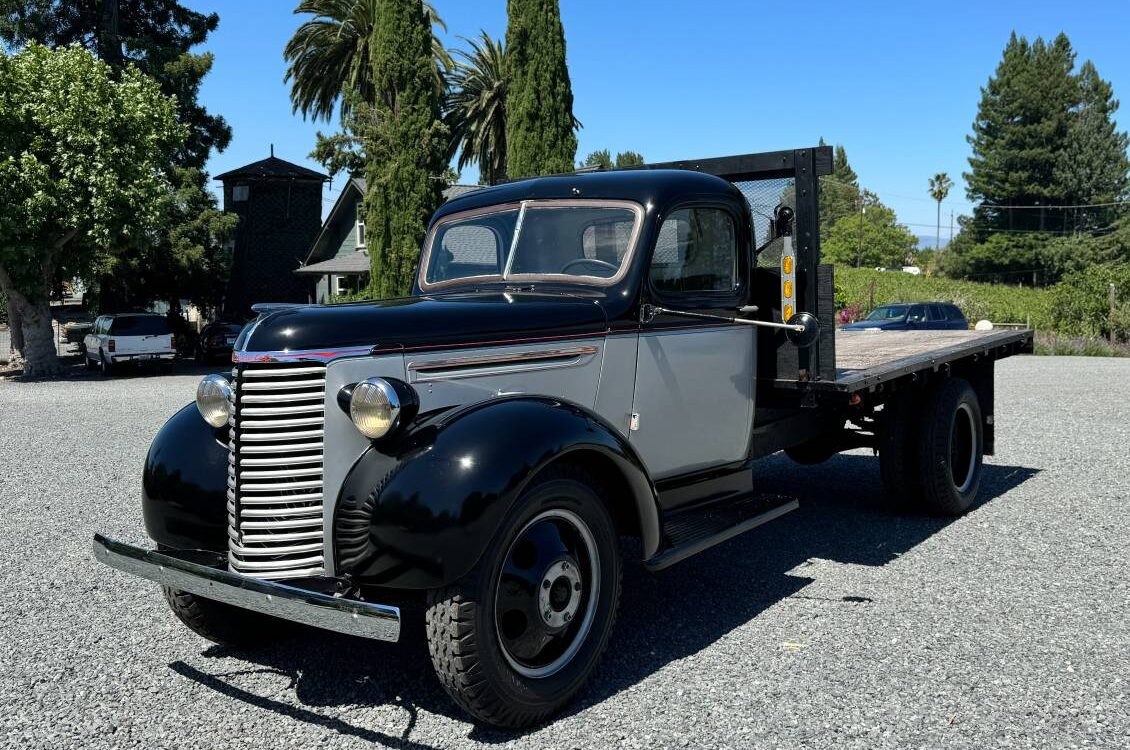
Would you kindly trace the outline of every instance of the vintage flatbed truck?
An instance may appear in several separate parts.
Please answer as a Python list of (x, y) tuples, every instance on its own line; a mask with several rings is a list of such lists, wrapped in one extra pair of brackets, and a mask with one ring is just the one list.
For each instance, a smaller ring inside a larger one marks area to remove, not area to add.
[(909, 511), (962, 514), (977, 496), (984, 454), (993, 450), (994, 361), (1032, 348), (1031, 331), (835, 332), (831, 267), (819, 264), (817, 177), (830, 172), (831, 152), (820, 147), (517, 181), (461, 196), (440, 208), (429, 225), (412, 297), (332, 306), (267, 306), (238, 338), (231, 374), (206, 376), (193, 404), (173, 416), (152, 443), (143, 472), (142, 511), (154, 551), (95, 536), (95, 556), (111, 566), (160, 583), (176, 617), (205, 638), (246, 647), (266, 643), (291, 621), (377, 640), (398, 640), (404, 596), (425, 599), (427, 640), (434, 668), (449, 694), (478, 720), (519, 727), (543, 720), (569, 700), (595, 668), (613, 626), (621, 588), (620, 536), (639, 536), (644, 566), (659, 570), (798, 507), (796, 501), (758, 493), (757, 459), (784, 450), (803, 467), (855, 446), (876, 449), (886, 491)]

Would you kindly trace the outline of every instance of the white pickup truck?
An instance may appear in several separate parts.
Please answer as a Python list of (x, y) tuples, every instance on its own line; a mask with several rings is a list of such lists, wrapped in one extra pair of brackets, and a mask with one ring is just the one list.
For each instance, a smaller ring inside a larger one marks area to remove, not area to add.
[(171, 363), (176, 353), (174, 336), (165, 317), (157, 314), (130, 314), (104, 315), (97, 318), (90, 333), (84, 338), (86, 363), (88, 369), (100, 368), (106, 374), (112, 373), (115, 366), (126, 362), (137, 363)]

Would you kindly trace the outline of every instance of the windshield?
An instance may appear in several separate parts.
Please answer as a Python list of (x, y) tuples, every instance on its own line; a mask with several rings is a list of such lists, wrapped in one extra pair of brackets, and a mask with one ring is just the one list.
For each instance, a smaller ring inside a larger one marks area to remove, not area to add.
[(426, 289), (469, 280), (484, 281), (566, 281), (602, 285), (614, 283), (624, 275), (639, 232), (642, 210), (637, 204), (617, 201), (560, 200), (556, 201), (530, 201), (457, 214), (438, 223), (431, 232), (423, 258), (420, 287)]
[(158, 316), (126, 316), (113, 319), (108, 333), (115, 335), (126, 336), (163, 335), (171, 333), (166, 317)]
[(871, 312), (866, 318), (866, 320), (896, 320), (904, 318), (908, 308), (905, 306), (880, 306)]

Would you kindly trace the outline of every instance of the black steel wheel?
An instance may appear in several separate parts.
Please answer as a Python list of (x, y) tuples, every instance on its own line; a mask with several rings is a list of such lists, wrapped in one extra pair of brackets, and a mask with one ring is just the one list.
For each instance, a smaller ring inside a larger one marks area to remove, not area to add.
[(597, 483), (579, 468), (563, 467), (545, 470), (520, 497), (515, 511), (502, 526), (476, 569), (457, 584), (430, 593), (426, 620), (430, 655), (442, 685), (459, 704), (479, 720), (499, 726), (518, 727), (539, 723), (564, 705), (590, 676), (606, 646), (615, 619), (621, 584), (621, 564), (616, 530)]
[(924, 406), (918, 458), (924, 508), (929, 512), (942, 515), (961, 515), (974, 503), (980, 486), (983, 464), (983, 427), (981, 409), (975, 392), (968, 382), (960, 378), (953, 378), (931, 393)]

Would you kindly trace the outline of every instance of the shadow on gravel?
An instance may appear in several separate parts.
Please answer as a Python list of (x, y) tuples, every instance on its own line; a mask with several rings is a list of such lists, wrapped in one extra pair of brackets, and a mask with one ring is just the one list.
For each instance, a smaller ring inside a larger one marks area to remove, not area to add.
[[(799, 498), (801, 509), (657, 574), (648, 573), (639, 563), (638, 543), (626, 543), (623, 596), (615, 632), (601, 666), (564, 715), (574, 715), (636, 684), (670, 663), (692, 656), (783, 599), (799, 595), (814, 579), (803, 576), (803, 567), (815, 558), (848, 564), (881, 566), (910, 550), (956, 519), (894, 514), (881, 507), (878, 462), (866, 455), (839, 455), (820, 466), (801, 468), (779, 453), (757, 464), (760, 491)], [(295, 641), (263, 652), (244, 653), (213, 646), (204, 656), (232, 656), (249, 661), (288, 679), (302, 708), (245, 691), (235, 684), (240, 673), (208, 673), (179, 661), (169, 665), (176, 672), (226, 696), (340, 733), (395, 747), (425, 747), (409, 740), (419, 708), (463, 721), (467, 719), (447, 697), (434, 677), (424, 641), (422, 610), (407, 606), (399, 645), (373, 643), (321, 631), (305, 630)], [(1037, 469), (986, 464), (977, 511), (1036, 474)], [(343, 714), (382, 705), (399, 706), (408, 717), (399, 737), (366, 728), (362, 722), (350, 723)], [(525, 734), (474, 725), (469, 737), (487, 743), (503, 743)], [(828, 601), (841, 606), (866, 606), (870, 599), (848, 590)], [(333, 717), (311, 710), (321, 707), (335, 708)]]
[[(154, 364), (127, 364), (117, 366), (111, 375), (107, 375), (98, 370), (89, 370), (80, 355), (73, 354), (62, 356), (63, 372), (51, 381), (95, 381), (159, 377), (172, 375), (185, 376), (202, 376), (206, 374), (230, 372), (231, 364), (220, 361), (205, 363), (198, 363), (190, 359), (176, 359), (171, 366)], [(25, 382), (20, 369), (0, 369), (0, 378), (15, 382)]]

